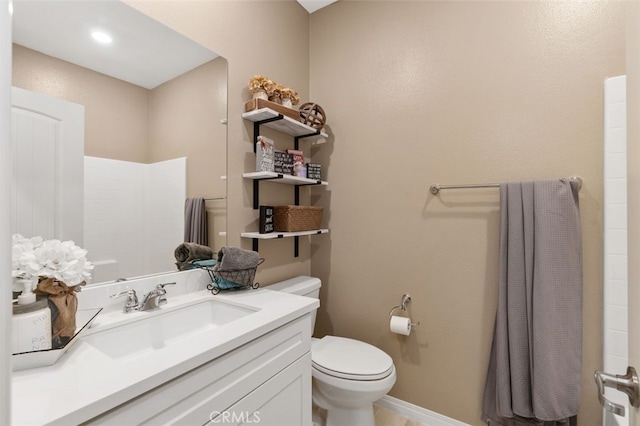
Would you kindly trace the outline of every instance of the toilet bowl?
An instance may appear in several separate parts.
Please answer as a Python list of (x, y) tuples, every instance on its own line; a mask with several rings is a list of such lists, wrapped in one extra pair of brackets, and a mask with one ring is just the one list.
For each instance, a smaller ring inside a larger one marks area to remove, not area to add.
[(385, 353), (376, 347), (357, 340), (332, 336), (326, 336), (321, 339), (314, 339), (312, 346), (312, 366), (313, 388), (312, 398), (315, 404), (327, 411), (326, 426), (351, 425), (374, 425), (373, 402), (385, 395), (395, 383), (396, 377), (395, 367), (390, 357)]
[[(320, 339), (312, 338), (312, 347), (311, 351), (313, 384), (312, 399), (315, 404), (326, 411), (326, 426), (356, 425), (361, 426), (374, 425), (373, 403), (389, 391), (396, 381), (396, 371), (391, 357), (377, 347), (361, 341), (344, 337), (326, 336)], [(302, 276), (268, 286), (269, 289), (310, 297), (319, 297), (320, 280), (312, 277)], [(312, 320), (315, 325), (315, 311)]]

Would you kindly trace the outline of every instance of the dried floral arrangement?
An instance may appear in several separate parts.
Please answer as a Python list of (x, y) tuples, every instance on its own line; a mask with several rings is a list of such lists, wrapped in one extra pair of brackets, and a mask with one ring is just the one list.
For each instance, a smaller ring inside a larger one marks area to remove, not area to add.
[(260, 75), (255, 75), (250, 79), (248, 84), (249, 88), (252, 93), (256, 93), (262, 91), (266, 92), (266, 93), (270, 98), (274, 94), (276, 87), (275, 83), (270, 80), (264, 76)]
[(300, 100), (296, 91), (279, 83), (274, 82), (262, 75), (255, 75), (250, 79), (248, 84), (250, 91), (255, 94), (263, 90), (267, 95), (269, 100), (281, 104), (283, 99), (288, 98), (291, 100), (292, 105), (297, 105)]

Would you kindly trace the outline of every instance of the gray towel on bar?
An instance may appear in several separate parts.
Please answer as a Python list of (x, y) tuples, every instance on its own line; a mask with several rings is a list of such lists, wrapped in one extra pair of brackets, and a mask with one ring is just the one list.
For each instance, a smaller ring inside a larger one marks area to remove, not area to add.
[(210, 247), (188, 242), (179, 245), (174, 251), (174, 255), (176, 259), (176, 265), (180, 271), (181, 270), (189, 269), (190, 265), (195, 261), (213, 259), (214, 253)]
[(483, 421), (505, 425), (564, 425), (575, 424), (580, 398), (582, 371), (582, 244), (577, 181), (570, 179), (501, 184), (500, 263), (498, 289), (498, 304), (489, 366), (483, 401)]
[(230, 271), (248, 269), (257, 267), (260, 262), (259, 254), (255, 251), (247, 250), (236, 247), (222, 247), (218, 253), (218, 263), (213, 269), (217, 271)]
[(206, 211), (204, 198), (198, 197), (194, 198), (187, 198), (185, 204), (184, 241), (196, 243), (204, 246), (208, 245), (208, 235)]

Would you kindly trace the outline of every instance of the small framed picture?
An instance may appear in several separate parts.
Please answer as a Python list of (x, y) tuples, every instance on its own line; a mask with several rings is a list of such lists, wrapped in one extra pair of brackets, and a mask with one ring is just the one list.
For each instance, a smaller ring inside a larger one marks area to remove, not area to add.
[(274, 206), (260, 206), (259, 233), (262, 234), (274, 232)]

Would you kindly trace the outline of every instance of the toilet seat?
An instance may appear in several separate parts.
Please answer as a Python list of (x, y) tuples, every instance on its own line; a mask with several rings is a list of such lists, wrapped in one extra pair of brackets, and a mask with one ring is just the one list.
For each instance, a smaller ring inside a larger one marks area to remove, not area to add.
[(393, 370), (393, 360), (385, 352), (374, 346), (364, 342), (348, 338), (332, 336), (326, 336), (321, 339), (313, 341), (312, 352), (312, 364), (315, 369), (331, 376), (344, 379), (365, 381), (380, 380), (390, 375)]

